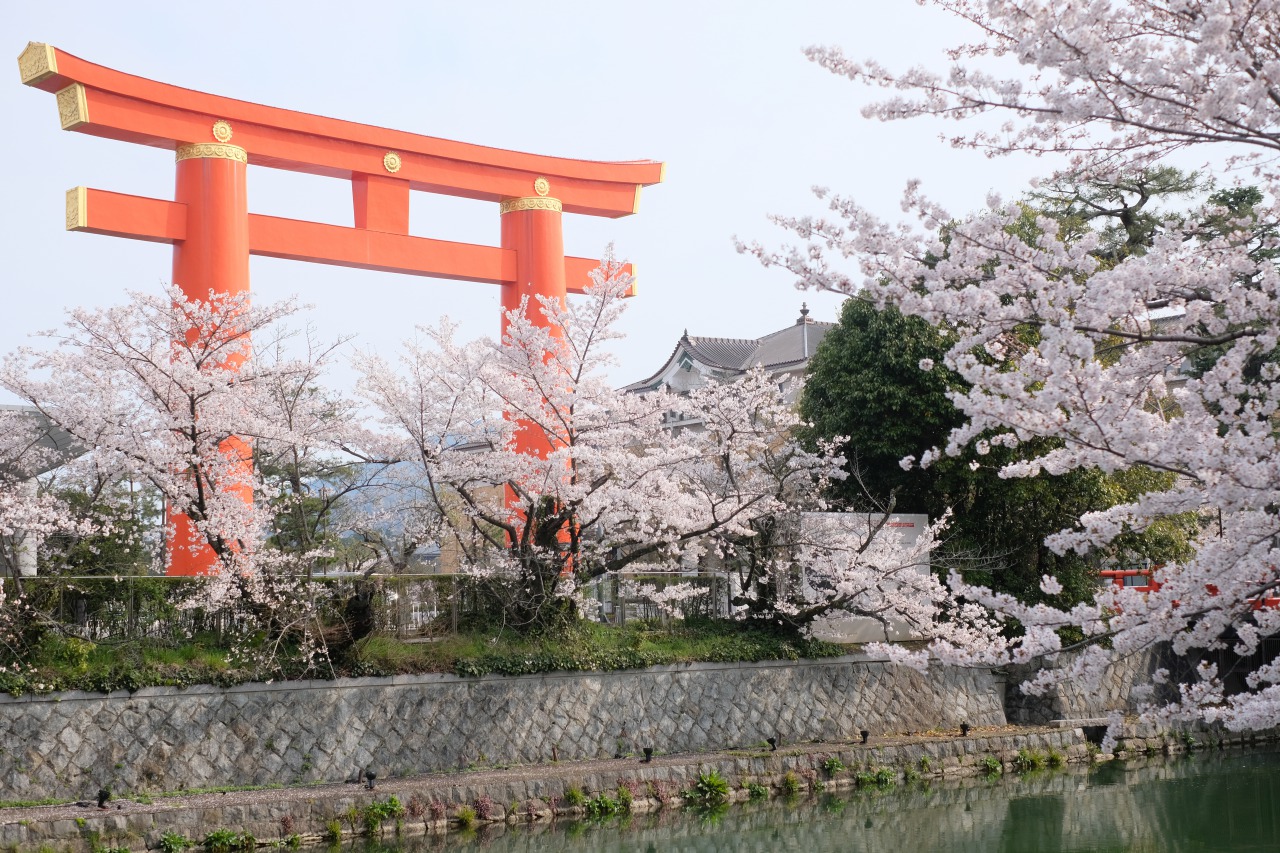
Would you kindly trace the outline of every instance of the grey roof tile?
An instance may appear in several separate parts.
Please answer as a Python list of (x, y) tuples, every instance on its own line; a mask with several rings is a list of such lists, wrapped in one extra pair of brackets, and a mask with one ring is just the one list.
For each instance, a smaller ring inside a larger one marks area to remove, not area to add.
[(623, 390), (638, 391), (650, 390), (672, 363), (679, 360), (683, 354), (696, 361), (711, 368), (732, 373), (742, 373), (758, 365), (771, 369), (783, 369), (792, 370), (803, 366), (814, 353), (826, 333), (836, 324), (817, 321), (809, 317), (806, 309), (799, 320), (789, 326), (756, 339), (707, 337), (686, 334), (681, 337), (670, 355), (658, 370), (647, 378), (627, 385)]

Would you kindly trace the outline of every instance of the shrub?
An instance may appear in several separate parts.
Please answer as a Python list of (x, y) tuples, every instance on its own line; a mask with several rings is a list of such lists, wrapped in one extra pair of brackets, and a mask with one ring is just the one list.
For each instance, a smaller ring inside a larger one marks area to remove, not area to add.
[(585, 806), (587, 816), (592, 818), (601, 819), (616, 815), (620, 810), (619, 802), (603, 793), (586, 801)]
[(477, 817), (482, 820), (489, 820), (493, 812), (493, 800), (486, 794), (481, 794), (474, 800), (474, 807)]
[(1042, 769), (1045, 764), (1045, 758), (1043, 754), (1038, 751), (1020, 748), (1012, 763), (1015, 770), (1020, 773), (1024, 773)]
[(586, 801), (586, 797), (581, 788), (574, 786), (570, 786), (565, 792), (562, 800), (567, 806), (574, 807), (580, 807), (584, 805)]
[(788, 796), (795, 796), (801, 791), (801, 783), (798, 776), (792, 771), (788, 771), (783, 777), (780, 786), (783, 793)]
[(922, 773), (929, 773), (931, 770), (931, 761), (929, 756), (924, 755), (919, 758), (919, 768)]
[(339, 842), (342, 836), (342, 826), (341, 822), (338, 818), (334, 818), (327, 821), (324, 835), (325, 839), (332, 842)]
[(978, 766), (983, 769), (985, 776), (992, 777), (1001, 774), (1003, 769), (1000, 760), (992, 755), (987, 755), (978, 761)]
[(700, 808), (712, 808), (727, 801), (730, 789), (728, 783), (715, 769), (700, 773), (697, 780), (691, 788), (681, 793), (688, 803)]
[(872, 775), (876, 786), (884, 788), (891, 787), (895, 785), (897, 781), (897, 775), (893, 768), (884, 766), (875, 769)]
[(182, 834), (171, 831), (166, 831), (160, 836), (159, 843), (159, 849), (164, 853), (179, 853), (194, 845), (193, 841)]
[(751, 781), (744, 786), (748, 792), (750, 799), (754, 800), (766, 798), (769, 792), (766, 786), (757, 782)]
[(465, 829), (471, 829), (475, 824), (477, 816), (475, 811), (469, 806), (462, 806), (457, 811), (455, 817), (460, 828)]
[(393, 818), (399, 820), (405, 813), (404, 807), (394, 795), (383, 801), (375, 801), (366, 806), (360, 813), (360, 819), (364, 832), (369, 836), (380, 832), (383, 821)]
[(839, 757), (834, 756), (827, 756), (821, 763), (821, 767), (826, 774), (831, 777), (844, 770), (845, 766)]
[(618, 785), (617, 792), (617, 800), (621, 812), (631, 813), (634, 799), (634, 793), (633, 789), (637, 783), (631, 780), (621, 780)]
[(202, 845), (211, 853), (243, 853), (243, 851), (252, 851), (256, 846), (256, 839), (250, 834), (222, 828), (213, 831), (206, 835)]
[(1061, 752), (1054, 748), (1050, 748), (1047, 753), (1046, 760), (1046, 765), (1051, 768), (1060, 768), (1064, 766), (1065, 762), (1065, 757)]
[(426, 805), (416, 793), (411, 795), (410, 799), (406, 805), (406, 814), (410, 817), (416, 819), (422, 818), (426, 810)]
[(667, 802), (670, 797), (666, 782), (660, 781), (647, 781), (647, 789), (650, 796), (662, 803)]

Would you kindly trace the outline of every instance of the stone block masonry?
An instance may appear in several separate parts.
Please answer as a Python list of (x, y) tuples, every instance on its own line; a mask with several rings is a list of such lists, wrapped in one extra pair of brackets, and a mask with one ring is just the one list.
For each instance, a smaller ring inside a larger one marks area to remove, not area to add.
[(462, 678), (446, 675), (251, 684), (230, 688), (151, 688), (103, 695), (77, 692), (0, 699), (0, 800), (90, 799), (102, 785), (120, 794), (211, 787), (339, 781), (369, 767), (382, 779), (485, 765), (527, 764), (639, 754), (646, 745), (664, 754), (757, 745), (774, 735), (784, 742), (852, 740), (862, 728), (878, 733), (1005, 724), (1003, 679), (985, 670), (934, 668), (927, 675), (859, 655), (818, 661), (688, 665), (603, 673), (553, 673), (534, 676)]
[[(1112, 653), (1111, 662), (1098, 684), (1069, 683), (1060, 685), (1039, 696), (1025, 695), (1019, 686), (1034, 677), (1040, 668), (1051, 668), (1062, 663), (1037, 663), (1008, 668), (1009, 685), (1006, 700), (1006, 713), (1010, 722), (1021, 725), (1041, 725), (1057, 721), (1101, 720), (1114, 710), (1135, 712), (1143, 701), (1163, 703), (1177, 700), (1179, 683), (1193, 683), (1198, 680), (1194, 673), (1195, 661), (1175, 654), (1169, 644), (1163, 643), (1127, 656)], [(1152, 674), (1161, 667), (1170, 674), (1169, 682), (1153, 689)], [(1065, 659), (1079, 653), (1067, 653)]]
[[(406, 809), (401, 828), (406, 835), (445, 832), (461, 809), (487, 801), (490, 821), (519, 823), (546, 822), (553, 814), (581, 818), (585, 809), (567, 802), (566, 793), (575, 787), (587, 798), (600, 794), (615, 796), (623, 785), (634, 792), (633, 812), (679, 811), (680, 791), (693, 786), (699, 774), (714, 771), (729, 783), (731, 800), (747, 799), (746, 783), (762, 784), (776, 795), (784, 792), (788, 775), (802, 792), (812, 791), (819, 780), (829, 790), (850, 789), (858, 771), (887, 768), (897, 782), (905, 781), (907, 771), (933, 778), (937, 785), (911, 794), (927, 800), (931, 815), (955, 779), (985, 772), (984, 758), (995, 757), (1009, 770), (1020, 749), (1059, 756), (1066, 761), (1084, 761), (1089, 754), (1081, 731), (1064, 729), (1000, 731), (967, 737), (872, 738), (870, 745), (800, 744), (777, 750), (662, 756), (647, 764), (635, 759), (555, 763), (532, 768), (482, 771), (392, 780), (369, 792), (350, 784), (157, 799), (153, 802), (126, 802), (120, 810), (60, 806), (0, 810), (0, 849), (35, 852), (52, 847), (86, 853), (98, 848), (158, 849), (166, 832), (197, 840), (216, 829), (248, 832), (262, 844), (272, 844), (297, 831), (306, 842), (321, 842), (335, 822), (344, 839), (364, 831), (363, 819), (347, 817), (394, 795)], [(951, 816), (965, 833), (972, 833), (975, 817), (966, 806), (994, 796), (1001, 804), (1005, 796), (988, 784), (960, 790), (960, 813)], [(891, 820), (894, 836), (887, 850), (912, 849), (901, 834), (913, 828)], [(1046, 774), (1046, 781), (1058, 791), (1078, 789), (1078, 778)], [(970, 838), (966, 851), (998, 848), (999, 833), (993, 838)], [(846, 768), (831, 775), (822, 769), (824, 760), (837, 756)], [(379, 830), (389, 836), (395, 829), (389, 820)]]

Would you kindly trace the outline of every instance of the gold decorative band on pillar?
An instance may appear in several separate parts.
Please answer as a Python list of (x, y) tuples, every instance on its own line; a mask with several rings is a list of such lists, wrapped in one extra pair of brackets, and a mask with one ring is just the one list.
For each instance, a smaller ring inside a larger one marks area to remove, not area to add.
[(66, 230), (71, 231), (82, 229), (88, 227), (87, 204), (87, 187), (79, 186), (66, 191)]
[(176, 150), (176, 161), (199, 158), (227, 159), (247, 164), (247, 155), (245, 149), (238, 146), (222, 143), (193, 143), (178, 146)]
[(81, 125), (89, 122), (86, 91), (84, 86), (79, 83), (74, 83), (56, 93), (56, 100), (62, 129), (67, 130), (75, 129)]
[(34, 85), (58, 73), (56, 55), (52, 46), (43, 43), (29, 42), (18, 58), (21, 82), (26, 85)]
[(523, 197), (503, 200), (500, 204), (500, 216), (511, 212), (531, 210), (538, 210), (558, 212), (562, 212), (562, 204), (560, 200), (548, 197)]

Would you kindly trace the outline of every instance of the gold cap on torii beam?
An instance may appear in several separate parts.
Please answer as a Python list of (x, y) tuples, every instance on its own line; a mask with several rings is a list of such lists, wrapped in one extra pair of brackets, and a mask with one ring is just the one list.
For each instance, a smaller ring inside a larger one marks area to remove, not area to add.
[(58, 73), (55, 51), (51, 45), (30, 41), (18, 58), (21, 81), (25, 85), (31, 85), (42, 81)]

